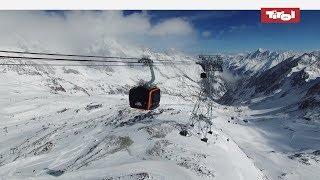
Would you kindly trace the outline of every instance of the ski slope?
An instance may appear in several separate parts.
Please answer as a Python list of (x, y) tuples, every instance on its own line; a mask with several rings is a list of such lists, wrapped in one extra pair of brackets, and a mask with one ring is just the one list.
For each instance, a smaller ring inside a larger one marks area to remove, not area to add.
[(7, 127), (6, 132), (2, 132), (1, 145), (1, 165), (0, 173), (1, 177), (21, 179), (28, 177), (43, 179), (58, 177), (62, 179), (101, 179), (106, 178), (137, 179), (141, 176), (152, 179), (262, 179), (262, 174), (234, 141), (227, 141), (229, 137), (216, 128), (208, 143), (202, 143), (198, 137), (183, 137), (179, 135), (179, 123), (185, 123), (192, 108), (192, 103), (176, 97), (164, 96), (161, 107), (157, 110), (152, 112), (144, 112), (128, 108), (127, 97), (116, 95), (89, 97), (79, 97), (55, 95), (50, 97), (37, 95), (17, 100), (4, 109), (8, 121), (1, 121), (1, 127)]

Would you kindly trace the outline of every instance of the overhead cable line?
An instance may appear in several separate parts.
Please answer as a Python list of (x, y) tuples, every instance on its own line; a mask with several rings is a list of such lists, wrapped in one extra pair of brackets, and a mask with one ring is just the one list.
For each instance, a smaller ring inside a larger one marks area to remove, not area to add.
[[(110, 60), (106, 60), (88, 59), (75, 59), (61, 58), (43, 57), (36, 57), (18, 56), (14, 56), (0, 55), (0, 58), (6, 58), (14, 60), (20, 59), (31, 60), (51, 61), (65, 61), (82, 62), (96, 62), (113, 63), (134, 63), (140, 63), (142, 62), (134, 61), (128, 61)], [(190, 64), (190, 62), (182, 61), (171, 61), (167, 60), (169, 61), (155, 61), (155, 63), (170, 63), (174, 64), (179, 63), (185, 63)]]
[(60, 58), (56, 58), (40, 57), (31, 57), (9, 56), (4, 56), (0, 55), (0, 58), (16, 59), (21, 59), (34, 60), (51, 61), (64, 61), (81, 62), (100, 62), (113, 63), (117, 62), (124, 63), (138, 63), (140, 62), (132, 61), (125, 62), (123, 61), (110, 60), (106, 61), (104, 60), (88, 59), (72, 59)]
[[(80, 64), (39, 64), (33, 63), (27, 64), (29, 63), (25, 64), (21, 64), (5, 63), (0, 63), (0, 66), (129, 66), (129, 65), (121, 64), (86, 64), (88, 65)], [(145, 66), (142, 64), (136, 64), (134, 65), (130, 65), (131, 66)]]
[[(125, 64), (38, 64), (34, 63), (30, 64), (24, 64), (4, 63), (0, 63), (0, 66), (88, 66), (86, 67), (91, 66), (123, 66), (144, 66), (146, 65), (139, 63), (141, 64), (135, 63), (137, 64), (129, 64), (131, 65)], [(171, 64), (154, 64), (154, 66), (168, 66)], [(187, 65), (185, 64), (174, 64), (177, 65)]]
[[(31, 52), (16, 51), (0, 50), (0, 53), (23, 54), (21, 55), (34, 55), (51, 56), (55, 56), (72, 57), (91, 58), (109, 59), (113, 59), (132, 60), (138, 60), (142, 58), (136, 57), (129, 57), (111, 56), (107, 56), (89, 55), (83, 55), (71, 54), (53, 53), (49, 53)], [(151, 59), (152, 61), (167, 62), (173, 62), (172, 60), (166, 59)], [(24, 56), (11, 56), (5, 55), (7, 56), (2, 55), (1, 57), (22, 58), (28, 58)], [(76, 59), (79, 61), (100, 61), (102, 60), (90, 59)], [(50, 59), (55, 60), (59, 59), (64, 60), (69, 60), (70, 58), (47, 58), (42, 58), (45, 59)], [(184, 61), (173, 61), (176, 62), (186, 62)], [(77, 60), (75, 59), (70, 59), (75, 61)], [(35, 57), (29, 57), (32, 58), (37, 58)], [(36, 57), (39, 58), (41, 57)]]
[(39, 55), (55, 56), (59, 56), (74, 57), (79, 57), (92, 58), (96, 58), (113, 59), (129, 59), (136, 60), (141, 58), (131, 57), (125, 57), (109, 56), (105, 56), (89, 55), (82, 55), (70, 54), (54, 53), (48, 53), (32, 52), (15, 51), (0, 50), (0, 53), (7, 53), (22, 54)]

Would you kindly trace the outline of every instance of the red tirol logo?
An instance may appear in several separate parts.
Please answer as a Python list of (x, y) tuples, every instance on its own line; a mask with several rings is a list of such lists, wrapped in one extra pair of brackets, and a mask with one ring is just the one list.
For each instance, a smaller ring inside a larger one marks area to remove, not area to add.
[(301, 19), (300, 16), (300, 9), (298, 8), (261, 8), (261, 22), (264, 23), (299, 23)]

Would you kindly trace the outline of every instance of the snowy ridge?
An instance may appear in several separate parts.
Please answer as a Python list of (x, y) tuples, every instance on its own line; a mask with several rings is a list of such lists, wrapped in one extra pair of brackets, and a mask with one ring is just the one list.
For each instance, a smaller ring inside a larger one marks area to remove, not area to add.
[(243, 75), (250, 75), (258, 73), (260, 73), (273, 67), (284, 60), (288, 58), (299, 54), (292, 52), (272, 52), (268, 50), (258, 49), (258, 50), (251, 52), (248, 53), (231, 56), (225, 56), (224, 60), (226, 65), (226, 68), (233, 72), (236, 75), (242, 76)]
[[(320, 93), (320, 78), (319, 67), (320, 57), (318, 51), (307, 53), (291, 55), (281, 60), (274, 65), (262, 70), (261, 64), (257, 62), (257, 57), (261, 58), (265, 54), (271, 55), (264, 62), (274, 61), (270, 52), (260, 50), (250, 53), (254, 59), (251, 63), (243, 63), (237, 62), (242, 76), (220, 101), (232, 105), (235, 109), (234, 116), (240, 118), (237, 122), (246, 125), (236, 126), (229, 126), (220, 121), (217, 121), (226, 132), (236, 141), (246, 154), (252, 158), (256, 166), (263, 169), (266, 169), (265, 174), (268, 179), (316, 179), (320, 176), (317, 172), (320, 168), (319, 163), (319, 159), (320, 140), (319, 136), (320, 128), (320, 103), (319, 99)], [(251, 67), (259, 67), (248, 73), (247, 69), (251, 69)], [(231, 72), (239, 73), (239, 71), (234, 72), (231, 65), (229, 67)]]
[[(237, 83), (237, 88), (231, 89), (222, 100), (228, 102), (246, 103), (252, 105), (257, 104), (257, 106), (266, 108), (268, 106), (279, 107), (286, 107), (301, 103), (306, 98), (310, 96), (310, 91), (312, 91), (315, 99), (317, 99), (318, 91), (317, 87), (320, 83), (319, 60), (320, 57), (318, 52), (305, 53), (301, 55), (292, 55), (287, 57), (288, 53), (282, 54), (283, 55), (278, 54), (277, 57), (284, 57), (279, 59), (273, 59), (275, 53), (272, 53), (268, 51), (261, 51), (260, 49), (246, 56), (248, 57), (254, 57), (250, 64), (246, 63), (239, 65), (238, 69), (255, 69), (254, 72), (248, 73), (251, 75), (245, 75), (247, 71), (243, 71), (242, 78)], [(266, 66), (262, 63), (258, 63), (256, 57), (265, 57), (266, 53), (268, 60), (264, 61), (266, 63), (271, 62), (276, 64), (264, 69)], [(233, 66), (228, 66), (229, 70), (230, 71), (234, 72)], [(243, 60), (248, 62), (250, 58)], [(254, 66), (251, 64), (259, 64)], [(259, 65), (256, 69), (251, 67), (256, 67)], [(259, 99), (264, 99), (262, 100), (256, 101)], [(232, 60), (231, 64), (234, 64)]]

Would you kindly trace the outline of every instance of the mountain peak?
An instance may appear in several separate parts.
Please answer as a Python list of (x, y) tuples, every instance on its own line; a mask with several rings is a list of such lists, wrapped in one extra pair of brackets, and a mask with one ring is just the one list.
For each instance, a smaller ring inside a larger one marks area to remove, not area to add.
[(265, 50), (261, 48), (259, 48), (258, 47), (257, 52), (264, 52)]
[(252, 59), (265, 56), (269, 56), (270, 55), (270, 51), (269, 50), (265, 50), (261, 48), (257, 49), (256, 51), (250, 52), (248, 53), (247, 58)]

